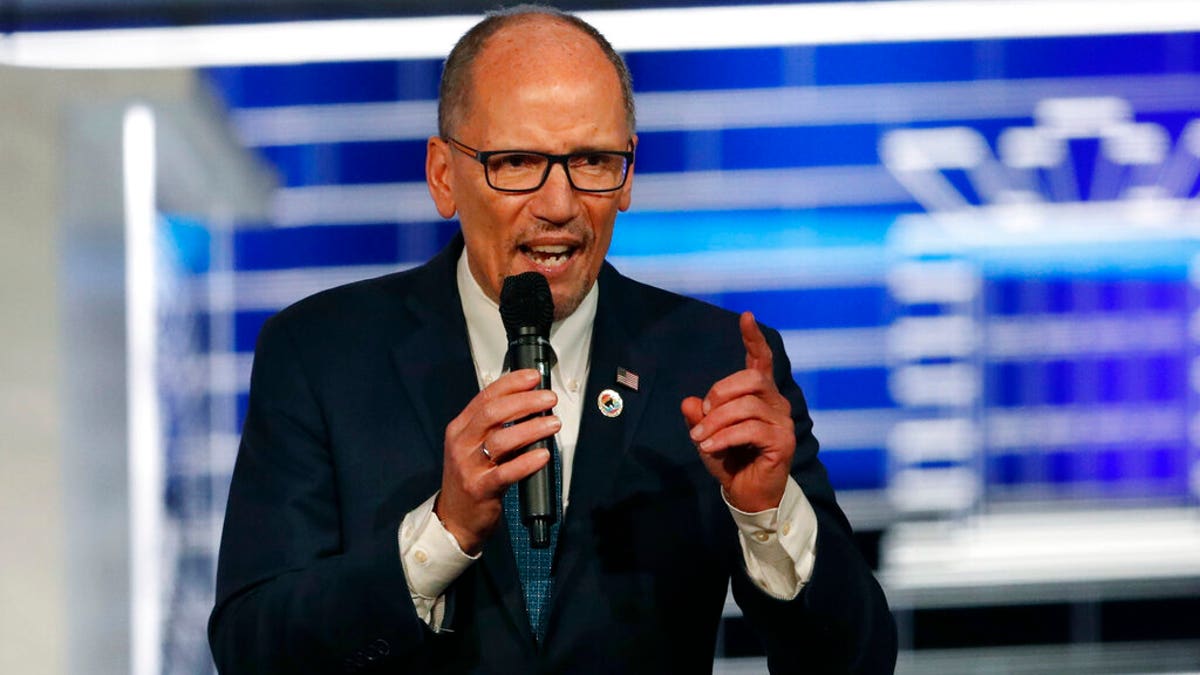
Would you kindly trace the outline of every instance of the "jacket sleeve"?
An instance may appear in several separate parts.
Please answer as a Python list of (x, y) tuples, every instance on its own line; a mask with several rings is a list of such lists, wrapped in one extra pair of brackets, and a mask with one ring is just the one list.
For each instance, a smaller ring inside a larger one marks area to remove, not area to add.
[(851, 526), (837, 503), (825, 469), (817, 458), (818, 445), (803, 395), (791, 374), (791, 367), (777, 331), (763, 328), (773, 352), (777, 385), (792, 405), (797, 441), (792, 473), (814, 509), (818, 524), (815, 564), (811, 578), (799, 595), (791, 601), (776, 600), (757, 588), (742, 569), (735, 573), (732, 582), (734, 595), (745, 616), (765, 644), (772, 673), (809, 672), (834, 673), (892, 673), (897, 655), (896, 627), (883, 592), (853, 541)]
[(365, 543), (345, 551), (339, 513), (339, 496), (327, 429), (318, 399), (286, 324), (275, 317), (267, 322), (259, 338), (251, 380), (250, 399), (228, 501), (218, 563), (216, 604), (209, 621), (209, 639), (219, 672), (229, 675), (239, 674), (364, 672), (380, 668), (395, 672), (397, 660), (416, 666), (410, 655), (434, 636), (415, 614), (399, 557), (398, 529), (403, 513), (381, 524)]

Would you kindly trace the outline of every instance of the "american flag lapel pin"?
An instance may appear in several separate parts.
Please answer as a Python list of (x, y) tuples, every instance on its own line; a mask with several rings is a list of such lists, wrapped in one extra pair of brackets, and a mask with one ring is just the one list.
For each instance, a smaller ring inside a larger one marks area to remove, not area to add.
[(617, 366), (616, 377), (617, 383), (633, 391), (638, 391), (639, 383), (639, 376), (635, 373), (623, 367)]

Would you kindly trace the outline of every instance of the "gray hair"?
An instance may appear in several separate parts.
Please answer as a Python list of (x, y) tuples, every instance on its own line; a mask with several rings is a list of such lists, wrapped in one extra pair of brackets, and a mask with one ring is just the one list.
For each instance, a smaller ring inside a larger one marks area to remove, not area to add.
[(490, 13), (460, 38), (445, 61), (439, 87), (438, 132), (443, 138), (448, 137), (461, 121), (462, 112), (467, 104), (471, 82), (471, 68), (488, 39), (504, 27), (538, 16), (550, 17), (577, 28), (596, 43), (616, 70), (620, 84), (628, 128), (632, 135), (636, 127), (635, 109), (631, 75), (625, 62), (603, 35), (591, 25), (576, 16), (550, 6), (531, 4), (523, 4)]

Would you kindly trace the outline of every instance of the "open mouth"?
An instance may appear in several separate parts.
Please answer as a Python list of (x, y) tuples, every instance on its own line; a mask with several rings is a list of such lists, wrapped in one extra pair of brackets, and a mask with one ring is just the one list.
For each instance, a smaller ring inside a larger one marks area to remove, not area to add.
[(577, 248), (567, 245), (542, 245), (526, 246), (522, 245), (520, 249), (523, 254), (540, 267), (552, 269), (565, 265), (575, 252)]

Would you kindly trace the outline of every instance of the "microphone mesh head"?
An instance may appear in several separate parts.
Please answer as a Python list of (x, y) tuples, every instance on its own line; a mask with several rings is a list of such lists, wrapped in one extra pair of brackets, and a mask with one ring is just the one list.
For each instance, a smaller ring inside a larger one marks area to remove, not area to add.
[(554, 305), (549, 285), (545, 277), (537, 272), (532, 271), (505, 277), (500, 298), (500, 311), (508, 339), (513, 340), (523, 327), (533, 327), (538, 335), (548, 337), (554, 314)]

